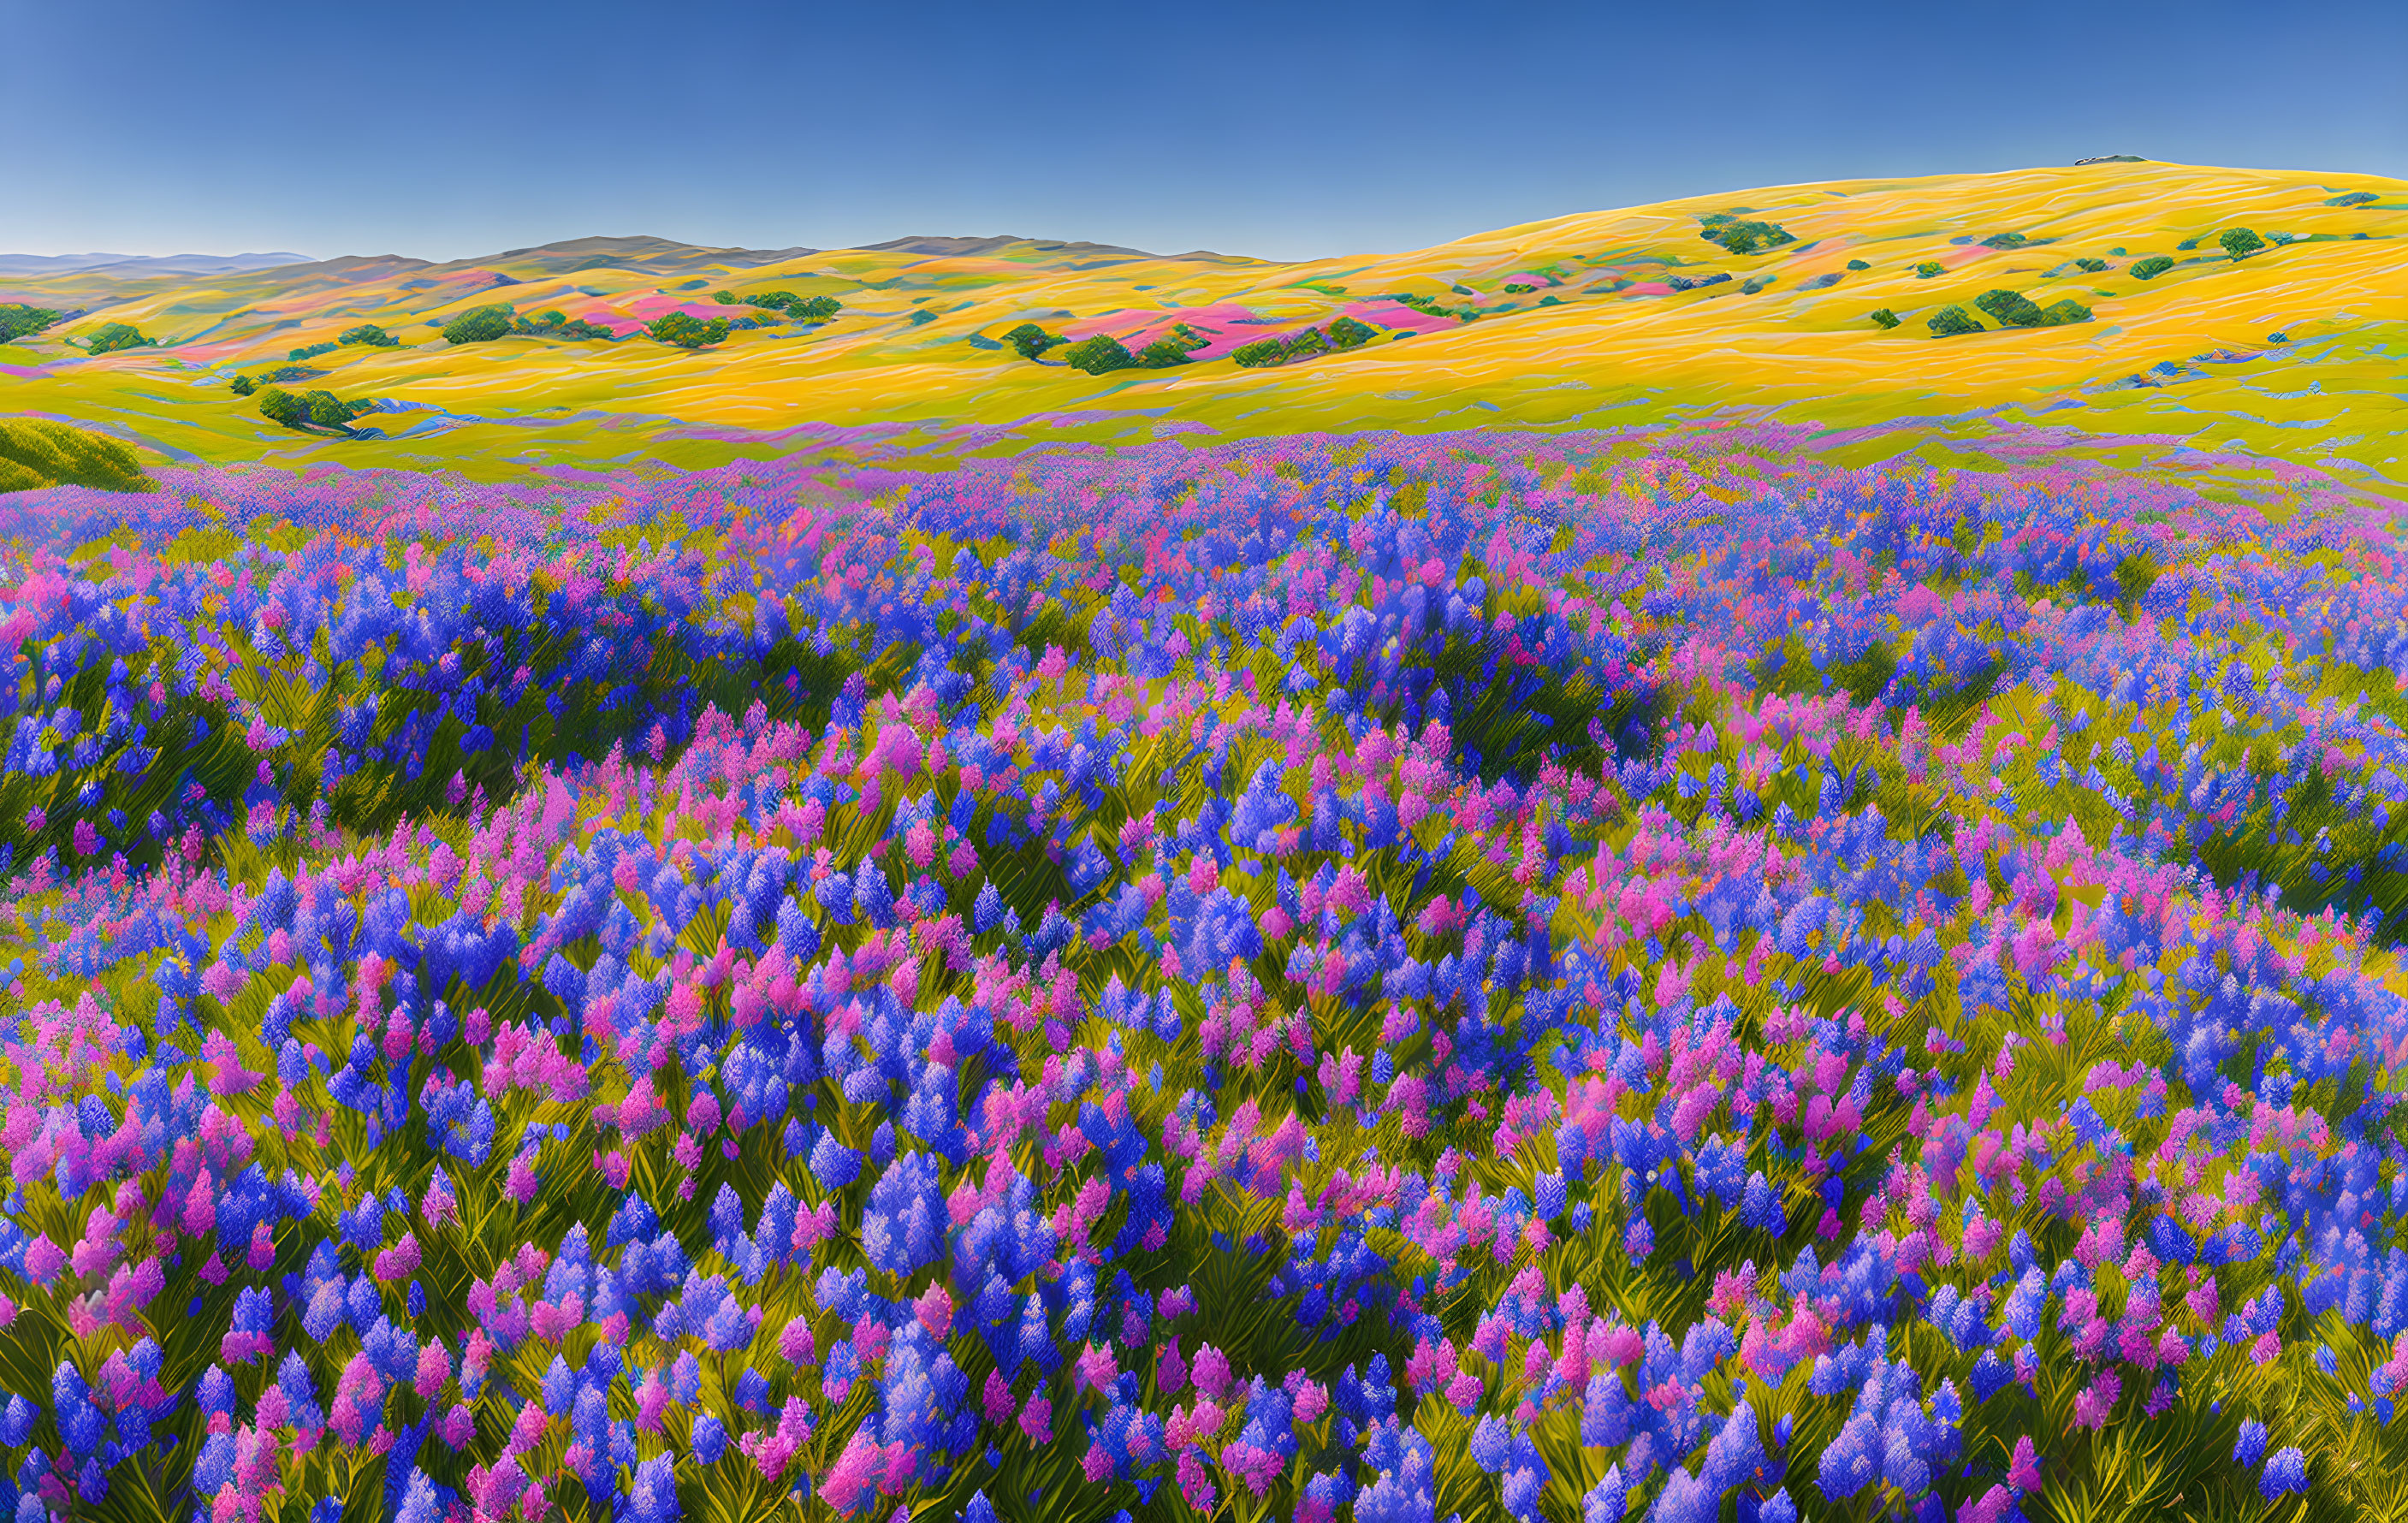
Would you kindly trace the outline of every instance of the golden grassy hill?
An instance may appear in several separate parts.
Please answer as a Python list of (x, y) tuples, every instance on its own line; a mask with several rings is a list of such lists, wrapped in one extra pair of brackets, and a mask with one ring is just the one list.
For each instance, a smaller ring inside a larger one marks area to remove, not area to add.
[[(1145, 256), (1100, 246), (928, 238), (874, 250), (744, 252), (637, 238), (590, 239), (441, 266), (387, 256), (111, 288), (105, 278), (56, 277), (36, 297), (92, 311), (0, 353), (0, 410), (89, 422), (169, 458), (446, 466), (498, 476), (538, 463), (699, 465), (836, 444), (856, 424), (920, 424), (934, 453), (971, 447), (955, 425), (1015, 425), (1012, 447), (1041, 438), (1142, 438), (1176, 424), (1236, 433), (1646, 422), (1736, 406), (1840, 427), (1910, 416), (1967, 420), (2040, 415), (2092, 432), (2155, 433), (2311, 464), (2377, 490), (2407, 485), (2408, 183), (2373, 177), (2128, 163), (1988, 174), (1773, 187), (1525, 223), (1406, 253), (1285, 264), (1219, 255)], [(841, 315), (817, 327), (775, 320), (695, 353), (636, 338), (613, 343), (518, 338), (452, 347), (437, 329), (469, 308), (497, 301), (632, 330), (668, 310), (741, 315), (709, 299), (716, 289), (836, 296)], [(366, 420), (392, 437), (362, 441), (314, 438), (275, 427), (224, 390), (236, 369), (257, 375), (362, 322), (379, 323), (404, 342), (312, 358), (313, 385), (401, 408)], [(1025, 320), (1076, 338), (1109, 332), (1135, 347), (1182, 321), (1211, 341), (1188, 366), (1090, 376), (1057, 363), (1030, 364), (996, 340)], [(1937, 338), (1928, 318), (1998, 288), (2088, 307), (2088, 322)], [(1349, 315), (1380, 332), (1360, 349), (1264, 370), (1236, 366), (1230, 348)], [(1790, 242), (1736, 254), (1699, 237), (1717, 215), (1779, 224)], [(133, 323), (164, 346), (93, 358), (63, 342), (110, 322)], [(2235, 262), (2216, 236), (2250, 228), (2270, 246)], [(1471, 317), (1426, 316), (1391, 298), (1401, 293)], [(2129, 273), (2149, 255), (2176, 261), (2152, 280)], [(1887, 332), (1867, 319), (1878, 308), (1902, 320)]]

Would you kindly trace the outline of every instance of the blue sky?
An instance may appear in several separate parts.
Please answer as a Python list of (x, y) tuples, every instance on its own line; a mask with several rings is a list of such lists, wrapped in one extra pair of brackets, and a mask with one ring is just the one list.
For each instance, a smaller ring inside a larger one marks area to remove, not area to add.
[(785, 6), (692, 0), (678, 5), (456, 3), (297, 7), (201, 0), (0, 0), (0, 33), (16, 57), (0, 90), (0, 161), (8, 164), (0, 251), (405, 253), (444, 260), (582, 235), (647, 233), (714, 245), (842, 247), (911, 234), (1012, 234), (1293, 258), (1410, 249), (1492, 226), (1649, 200), (1806, 180), (2005, 169), (2120, 151), (2183, 162), (2408, 176), (2408, 4), (2126, 0), (2070, 7), (1831, 3), (1482, 7), (1388, 4)]

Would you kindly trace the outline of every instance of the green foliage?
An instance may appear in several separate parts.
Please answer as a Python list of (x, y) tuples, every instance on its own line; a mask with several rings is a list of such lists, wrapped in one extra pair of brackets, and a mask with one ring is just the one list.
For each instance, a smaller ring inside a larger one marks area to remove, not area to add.
[(333, 352), (342, 346), (334, 342), (322, 342), (318, 344), (296, 348), (289, 352), (288, 360), (295, 363), (304, 362)]
[(1868, 314), (1870, 321), (1881, 328), (1886, 330), (1899, 326), (1900, 321), (1891, 309), (1884, 308)]
[(1163, 338), (1152, 341), (1136, 353), (1135, 360), (1136, 366), (1147, 368), (1163, 368), (1192, 363), (1187, 350), (1173, 340)]
[(236, 374), (229, 383), (229, 389), (235, 396), (248, 396), (252, 395), (255, 389), (255, 384), (248, 375)]
[(1760, 221), (1742, 221), (1729, 214), (1717, 213), (1701, 218), (1701, 238), (1721, 247), (1732, 254), (1748, 254), (1795, 242), (1795, 237), (1777, 224)]
[(2094, 315), (2090, 309), (2069, 297), (2051, 304), (2044, 309), (2042, 322), (2046, 326), (2064, 325), (2090, 321)]
[(308, 404), (302, 398), (271, 384), (257, 393), (257, 408), (262, 415), (283, 426), (295, 429), (308, 421)]
[(1945, 337), (1963, 335), (1984, 331), (1979, 323), (1958, 306), (1950, 305), (1928, 320), (1928, 326), (1935, 335)]
[(721, 290), (712, 293), (712, 299), (716, 304), (724, 305), (738, 305), (740, 299), (731, 292), (724, 290)]
[(476, 308), (465, 312), (443, 327), (441, 336), (450, 343), (455, 345), (496, 340), (510, 336), (514, 328), (515, 308), (509, 304), (497, 304)]
[(740, 295), (726, 292), (714, 293), (713, 300), (723, 305), (744, 305), (768, 310), (781, 311), (796, 322), (823, 322), (835, 316), (841, 309), (841, 303), (833, 297), (822, 296), (804, 298), (792, 292), (781, 290)]
[(1002, 337), (1024, 359), (1034, 361), (1048, 350), (1069, 341), (1066, 337), (1051, 334), (1032, 323), (1024, 323)]
[(1937, 261), (1924, 261), (1913, 266), (1914, 272), (1918, 279), (1929, 279), (1937, 277), (1944, 272), (1944, 266)]
[(522, 316), (514, 321), (512, 331), (515, 336), (579, 340), (595, 339), (609, 341), (616, 337), (609, 327), (580, 320), (569, 320), (560, 310), (549, 309), (531, 319)]
[(347, 330), (338, 337), (338, 344), (374, 347), (396, 347), (400, 341), (374, 323), (363, 323)]
[[(1384, 297), (1428, 316), (1455, 319), (1469, 323), (1479, 315), (1476, 309), (1450, 308), (1440, 305), (1431, 298), (1410, 293), (1395, 293)], [(1456, 287), (1458, 293), (1464, 288)]]
[(2028, 296), (2007, 289), (1993, 289), (1975, 298), (1975, 307), (2003, 326), (2017, 327), (2041, 325), (2045, 320), (2043, 309)]
[(1184, 321), (1174, 324), (1169, 331), (1169, 338), (1190, 352), (1210, 347), (1211, 339)]
[(823, 295), (810, 298), (789, 306), (788, 311), (796, 321), (814, 323), (824, 322), (835, 317), (841, 309), (841, 303), (834, 297)]
[(121, 492), (150, 492), (157, 488), (144, 474), (132, 448), (114, 438), (46, 419), (0, 419), (0, 494), (59, 485), (81, 485)]
[(322, 426), (348, 428), (353, 420), (374, 409), (372, 404), (366, 401), (345, 402), (323, 390), (313, 390), (303, 395), (308, 419), (311, 424)]
[(2366, 205), (2381, 200), (2376, 192), (2360, 191), (2339, 194), (2328, 199), (2324, 204), (2332, 207), (2350, 207)]
[(1850, 271), (1863, 271), (1871, 268), (1869, 263), (1861, 259), (1850, 259), (1843, 267)]
[(714, 318), (706, 323), (681, 311), (673, 311), (648, 324), (646, 333), (656, 341), (692, 351), (724, 339), (729, 326), (727, 319)]
[(1093, 375), (1101, 375), (1111, 371), (1134, 366), (1138, 363), (1118, 338), (1106, 335), (1097, 335), (1070, 346), (1065, 352), (1065, 360), (1070, 366)]
[(1337, 349), (1343, 350), (1357, 347), (1376, 337), (1376, 331), (1350, 316), (1344, 316), (1332, 323), (1327, 331), (1328, 341)]
[(913, 312), (909, 321), (910, 325), (916, 326), (936, 321), (937, 313), (924, 309)]
[(1279, 365), (1285, 356), (1285, 345), (1281, 339), (1268, 338), (1244, 344), (1232, 351), (1229, 357), (1242, 367), (1265, 367)]
[(88, 338), (86, 347), (89, 353), (96, 355), (140, 347), (155, 346), (157, 340), (144, 336), (135, 325), (122, 323), (109, 323), (93, 331)]
[(2011, 250), (2024, 247), (2029, 240), (2024, 236), (2011, 231), (1995, 235), (1981, 240), (1981, 246), (1997, 250)]
[(2267, 247), (2267, 242), (2253, 231), (2245, 228), (2234, 228), (2224, 231), (2217, 240), (2231, 258), (2238, 261)]
[(2174, 267), (2175, 262), (2168, 256), (2158, 255), (2143, 259), (2129, 266), (2129, 273), (2136, 279), (2147, 280)]
[(2094, 274), (2105, 272), (2109, 267), (2105, 260), (2093, 258), (2083, 258), (2075, 260), (2076, 267), (2086, 272)]
[(1286, 357), (1292, 360), (1310, 357), (1327, 352), (1329, 348), (1328, 340), (1318, 328), (1308, 328), (1285, 339), (1283, 348)]
[(6, 342), (42, 331), (60, 320), (60, 312), (15, 303), (0, 303), (0, 342)]
[(1538, 288), (1531, 285), (1520, 283), (1509, 283), (1501, 287), (1505, 293), (1515, 295), (1525, 295), (1534, 293)]
[(354, 419), (373, 409), (373, 405), (365, 401), (346, 402), (320, 389), (297, 395), (273, 385), (261, 389), (257, 395), (259, 411), (273, 422), (289, 428), (306, 431), (308, 426), (348, 429)]

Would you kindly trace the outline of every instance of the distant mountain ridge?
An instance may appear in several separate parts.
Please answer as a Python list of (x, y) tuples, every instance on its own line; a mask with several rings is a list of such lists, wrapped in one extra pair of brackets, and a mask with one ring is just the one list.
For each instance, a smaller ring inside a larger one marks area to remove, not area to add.
[(50, 275), (103, 272), (134, 275), (181, 274), (209, 274), (260, 269), (311, 263), (310, 255), (286, 251), (217, 255), (191, 253), (150, 256), (103, 252), (52, 255), (0, 254), (0, 275)]

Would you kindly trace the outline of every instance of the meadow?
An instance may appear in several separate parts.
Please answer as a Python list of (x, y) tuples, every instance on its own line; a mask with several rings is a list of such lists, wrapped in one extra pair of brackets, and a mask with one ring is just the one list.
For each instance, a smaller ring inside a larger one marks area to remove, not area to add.
[(2395, 1110), (2407, 1030), (2408, 589), (2388, 506), (2311, 465), (2000, 424), (1984, 469), (1933, 465), (1896, 434), (1757, 424), (1562, 432), (1356, 433), (1017, 453), (935, 470), (796, 459), (682, 472), (556, 470), (508, 483), (364, 467), (157, 468), (147, 495), (64, 487), (0, 496), (8, 744), (0, 761), (0, 973), (19, 1019), (0, 1047), (0, 1455), (16, 1519), (1096, 1519), (1309, 1523), (2391, 1516), (2408, 1492), (2395, 1400), (2408, 1367), (2408, 1155)]

